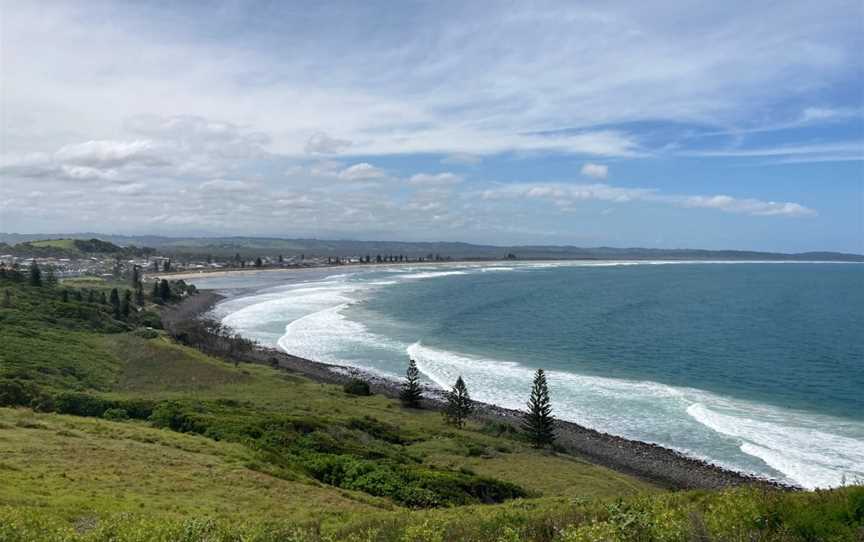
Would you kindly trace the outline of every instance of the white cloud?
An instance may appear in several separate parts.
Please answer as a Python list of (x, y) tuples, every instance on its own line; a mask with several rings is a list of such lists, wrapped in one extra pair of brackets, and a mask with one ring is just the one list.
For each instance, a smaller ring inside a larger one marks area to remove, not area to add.
[(796, 157), (800, 158), (811, 157), (815, 159), (825, 155), (838, 155), (847, 156), (851, 159), (856, 158), (864, 160), (864, 140), (859, 141), (849, 141), (826, 143), (817, 143), (802, 145), (787, 145), (770, 147), (700, 151), (693, 151), (681, 153), (682, 155), (691, 156), (714, 157)]
[(338, 173), (338, 178), (342, 180), (353, 181), (359, 181), (378, 180), (386, 177), (386, 173), (382, 170), (368, 163), (364, 162), (362, 163), (358, 163), (344, 169)]
[(145, 193), (148, 187), (145, 183), (132, 183), (130, 184), (121, 184), (110, 186), (106, 189), (107, 192), (124, 195), (137, 195)]
[[(419, 152), (464, 153), (480, 156), (501, 152), (548, 151), (625, 157), (641, 150), (632, 134), (619, 134), (617, 141), (591, 127), (649, 120), (708, 123), (726, 127), (791, 98), (798, 98), (855, 76), (856, 53), (861, 47), (858, 3), (837, 0), (824, 7), (805, 3), (731, 6), (720, 13), (701, 4), (652, 6), (635, 3), (592, 5), (560, 3), (492, 11), (472, 2), (448, 7), (430, 6), (419, 26), (403, 10), (393, 10), (397, 24), (381, 29), (376, 11), (362, 3), (347, 7), (335, 25), (327, 10), (313, 10), (305, 18), (280, 17), (279, 6), (261, 13), (235, 6), (206, 12), (207, 18), (227, 31), (218, 37), (194, 31), (204, 13), (195, 5), (166, 4), (132, 13), (119, 6), (4, 4), (4, 97), (9, 147), (20, 151), (41, 142), (55, 147), (71, 138), (113, 138), (117, 119), (136, 115), (129, 128), (148, 135), (164, 129), (189, 130), (197, 137), (230, 137), (235, 127), (253, 128), (269, 151), (293, 154), (347, 152), (358, 154)], [(579, 136), (549, 137), (528, 134), (578, 128)], [(166, 126), (139, 117), (155, 113), (173, 120)], [(222, 118), (225, 124), (205, 125), (184, 119)], [(765, 21), (771, 21), (771, 40), (765, 40)], [(671, 21), (687, 20), (687, 33)], [(244, 32), (230, 32), (242, 23)], [(271, 20), (285, 23), (276, 30)]]
[(202, 190), (208, 190), (220, 192), (244, 192), (249, 190), (253, 187), (248, 182), (219, 179), (214, 179), (216, 180), (207, 181), (200, 184), (199, 187)]
[(606, 184), (596, 184), (526, 183), (505, 185), (485, 190), (480, 193), (481, 197), (486, 200), (527, 198), (548, 200), (561, 208), (571, 208), (576, 202), (592, 200), (621, 203), (639, 201), (672, 205), (681, 207), (715, 209), (730, 213), (743, 214), (755, 216), (779, 216), (794, 217), (815, 216), (817, 212), (798, 203), (765, 201), (753, 198), (736, 198), (725, 195), (713, 195), (709, 196), (664, 194), (655, 189), (617, 187)]
[(797, 203), (765, 201), (751, 198), (738, 199), (725, 195), (718, 195), (714, 196), (688, 196), (680, 198), (680, 204), (685, 207), (711, 208), (731, 213), (746, 214), (757, 216), (787, 216), (791, 217), (814, 216), (816, 212)]
[(599, 164), (590, 163), (586, 163), (581, 169), (581, 174), (592, 178), (597, 179), (604, 180), (608, 178), (608, 166)]
[(348, 140), (333, 138), (323, 132), (319, 132), (312, 135), (307, 141), (305, 147), (305, 152), (311, 154), (335, 154), (344, 151), (350, 147), (352, 142)]
[(448, 172), (444, 172), (437, 174), (431, 174), (421, 173), (411, 176), (408, 181), (411, 185), (432, 186), (445, 186), (457, 184), (462, 181), (462, 177), (458, 175)]
[(65, 145), (56, 152), (55, 158), (58, 162), (78, 165), (98, 167), (119, 167), (130, 164), (157, 165), (164, 165), (165, 161), (156, 145), (151, 141), (147, 140), (125, 141), (110, 141), (106, 140), (96, 141), (91, 140), (83, 143)]

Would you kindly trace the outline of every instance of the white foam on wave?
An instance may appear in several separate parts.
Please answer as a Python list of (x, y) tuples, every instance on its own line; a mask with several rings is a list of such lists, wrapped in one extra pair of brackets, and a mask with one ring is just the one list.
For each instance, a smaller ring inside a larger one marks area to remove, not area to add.
[[(776, 478), (779, 472), (786, 481), (808, 488), (838, 486), (845, 480), (864, 479), (864, 425), (834, 418), (730, 399), (697, 389), (676, 387), (658, 383), (581, 375), (559, 371), (547, 371), (550, 388), (558, 417), (600, 430), (638, 440), (653, 442), (726, 467)], [(417, 363), (419, 369), (440, 387), (448, 390), (458, 376), (462, 376), (475, 399), (509, 408), (524, 409), (534, 370), (516, 363), (473, 356), (427, 347), (418, 342), (408, 347), (407, 352)], [(721, 447), (731, 451), (727, 456), (718, 456)], [(735, 448), (747, 456), (736, 456)]]
[[(322, 362), (335, 364), (344, 363), (343, 359), (338, 356), (337, 352), (356, 346), (367, 348), (401, 349), (405, 346), (369, 332), (365, 326), (346, 317), (342, 312), (351, 303), (344, 303), (306, 315), (287, 324), (283, 335), (278, 341), (278, 346), (287, 353)], [(354, 364), (366, 370), (382, 373), (372, 364)]]
[(451, 271), (434, 271), (414, 273), (404, 274), (398, 275), (398, 278), (405, 279), (425, 279), (449, 276), (465, 275), (469, 272), (462, 270), (455, 270)]
[(713, 430), (739, 440), (742, 452), (758, 457), (805, 488), (833, 487), (841, 484), (844, 476), (849, 480), (864, 479), (864, 441), (825, 430), (832, 428), (832, 421), (816, 415), (804, 416), (789, 414), (779, 417), (776, 409), (738, 407), (731, 415), (699, 403), (688, 406), (687, 413), (695, 419)]

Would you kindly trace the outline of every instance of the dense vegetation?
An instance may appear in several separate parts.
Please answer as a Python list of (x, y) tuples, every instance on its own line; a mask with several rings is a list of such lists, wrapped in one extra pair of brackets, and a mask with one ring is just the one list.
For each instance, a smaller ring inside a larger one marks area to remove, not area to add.
[[(93, 281), (33, 286), (24, 277), (0, 278), (0, 291), (9, 291), (9, 301), (0, 305), (0, 540), (485, 540), (857, 540), (864, 524), (864, 487), (813, 493), (763, 492), (743, 489), (726, 493), (661, 493), (650, 485), (566, 455), (534, 448), (519, 436), (463, 418), (464, 429), (447, 424), (437, 412), (402, 407), (399, 401), (316, 383), (271, 367), (233, 362), (178, 343), (155, 328), (153, 299), (124, 315), (98, 300), (120, 285)], [(211, 351), (227, 357), (227, 342)]]
[(80, 257), (84, 255), (99, 254), (126, 257), (141, 257), (155, 254), (155, 249), (146, 247), (140, 248), (134, 245), (124, 246), (119, 246), (113, 243), (94, 238), (89, 239), (57, 239), (28, 241), (11, 245), (4, 243), (0, 243), (0, 254), (9, 254), (24, 257)]

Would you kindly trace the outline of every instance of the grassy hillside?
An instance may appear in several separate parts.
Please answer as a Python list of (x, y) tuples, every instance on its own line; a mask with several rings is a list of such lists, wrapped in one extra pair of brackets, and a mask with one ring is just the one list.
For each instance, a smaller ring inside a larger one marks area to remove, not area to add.
[(0, 306), (0, 403), (15, 408), (0, 408), (0, 540), (660, 540), (856, 540), (864, 523), (864, 489), (802, 494), (764, 493), (740, 490), (726, 494), (667, 493), (641, 481), (570, 456), (531, 448), (517, 436), (473, 422), (461, 431), (444, 424), (439, 413), (404, 409), (396, 402), (380, 396), (360, 397), (270, 367), (230, 363), (174, 343), (162, 334), (142, 331), (138, 315), (116, 320), (108, 306), (60, 296), (60, 288), (37, 288), (0, 279), (0, 293), (10, 290), (9, 302)]

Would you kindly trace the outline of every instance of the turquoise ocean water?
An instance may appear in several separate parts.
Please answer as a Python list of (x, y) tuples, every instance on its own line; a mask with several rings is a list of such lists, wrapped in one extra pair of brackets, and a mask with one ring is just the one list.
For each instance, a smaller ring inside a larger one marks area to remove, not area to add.
[(214, 311), (224, 322), (246, 336), (298, 355), (325, 362), (353, 365), (387, 375), (402, 376), (409, 355), (414, 358), (427, 381), (444, 387), (462, 375), (475, 399), (521, 409), (528, 396), (533, 369), (546, 368), (557, 416), (606, 432), (659, 444), (731, 468), (810, 487), (826, 487), (864, 478), (864, 265), (809, 263), (746, 263), (572, 262), (360, 268), (290, 272), (267, 272), (244, 276), (194, 280), (199, 287), (218, 289), (230, 297)]

